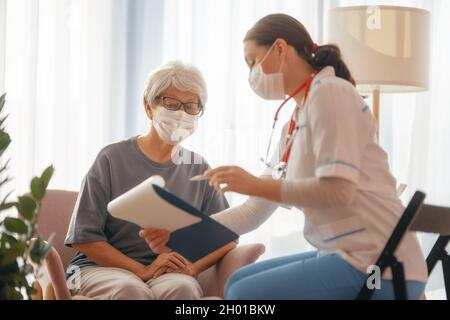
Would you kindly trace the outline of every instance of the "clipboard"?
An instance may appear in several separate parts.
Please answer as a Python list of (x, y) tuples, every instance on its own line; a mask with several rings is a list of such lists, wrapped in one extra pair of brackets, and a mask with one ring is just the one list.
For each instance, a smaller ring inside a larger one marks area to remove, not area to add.
[(167, 245), (171, 249), (177, 252), (193, 263), (221, 248), (227, 244), (238, 239), (238, 235), (196, 208), (158, 185), (152, 183), (151, 177), (112, 201), (108, 205), (108, 211), (113, 217), (134, 223), (142, 228), (153, 227), (164, 229), (171, 231), (171, 237)]

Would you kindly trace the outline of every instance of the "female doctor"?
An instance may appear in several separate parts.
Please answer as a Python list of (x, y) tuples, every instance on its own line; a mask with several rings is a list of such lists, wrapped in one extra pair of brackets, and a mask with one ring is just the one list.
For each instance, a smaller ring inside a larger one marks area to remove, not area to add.
[[(376, 142), (376, 124), (370, 111), (356, 90), (350, 72), (342, 59), (339, 48), (333, 45), (316, 46), (303, 25), (291, 16), (274, 13), (259, 20), (248, 32), (244, 40), (245, 59), (250, 69), (249, 82), (256, 95), (268, 100), (284, 100), (275, 116), (275, 122), (285, 103), (293, 98), (297, 106), (290, 121), (285, 125), (275, 153), (261, 178), (254, 176), (239, 167), (229, 166), (208, 170), (209, 183), (225, 192), (235, 192), (251, 196), (244, 204), (218, 213), (213, 217), (239, 234), (250, 232), (263, 223), (279, 205), (295, 206), (305, 213), (304, 236), (318, 251), (310, 252), (268, 260), (240, 269), (233, 274), (226, 285), (225, 294), (226, 299), (354, 299), (365, 281), (368, 268), (374, 264), (404, 209), (396, 194), (396, 181), (390, 173), (386, 154)], [(408, 297), (417, 300), (423, 292), (427, 276), (425, 261), (415, 235), (409, 232), (397, 251), (397, 258), (404, 263)], [(393, 289), (391, 273), (386, 272), (372, 299), (393, 299)], [(169, 236), (162, 231), (149, 230), (147, 240), (153, 250), (162, 250)]]

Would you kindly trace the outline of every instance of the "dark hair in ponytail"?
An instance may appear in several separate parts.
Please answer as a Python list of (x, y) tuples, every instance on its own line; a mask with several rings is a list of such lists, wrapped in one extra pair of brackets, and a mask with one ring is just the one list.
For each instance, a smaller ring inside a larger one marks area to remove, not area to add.
[(345, 79), (355, 85), (355, 81), (351, 75), (350, 71), (345, 63), (342, 58), (340, 49), (337, 45), (327, 44), (329, 45), (318, 46), (314, 53), (306, 60), (313, 68), (320, 70), (326, 66), (333, 66), (335, 70), (336, 75), (341, 78)]
[(320, 70), (327, 66), (333, 66), (337, 76), (350, 82), (355, 86), (355, 82), (351, 75), (350, 71), (343, 60), (340, 49), (335, 45), (329, 44), (315, 47), (315, 44), (305, 27), (297, 20), (291, 16), (284, 14), (271, 14), (260, 19), (246, 34), (244, 41), (253, 40), (259, 45), (271, 46), (278, 38), (282, 38), (290, 45), (294, 47), (299, 56), (303, 58), (309, 65), (315, 69)]

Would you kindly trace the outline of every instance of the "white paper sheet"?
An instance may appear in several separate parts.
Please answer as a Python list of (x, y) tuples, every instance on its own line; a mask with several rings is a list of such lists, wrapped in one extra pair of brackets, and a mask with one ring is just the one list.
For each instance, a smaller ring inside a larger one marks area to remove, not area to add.
[(108, 210), (111, 215), (117, 218), (131, 222), (136, 224), (143, 228), (154, 227), (168, 230), (172, 232), (179, 229), (192, 225), (201, 221), (201, 218), (192, 215), (172, 205), (162, 198), (154, 191), (153, 184), (160, 179), (151, 177), (135, 187), (112, 201), (108, 205)]

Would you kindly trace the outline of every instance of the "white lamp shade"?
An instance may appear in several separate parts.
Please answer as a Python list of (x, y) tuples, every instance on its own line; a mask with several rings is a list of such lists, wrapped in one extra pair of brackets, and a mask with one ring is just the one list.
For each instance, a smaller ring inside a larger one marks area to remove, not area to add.
[(343, 54), (344, 59), (357, 83), (358, 89), (362, 92), (368, 92), (377, 89), (383, 92), (395, 93), (400, 92), (414, 92), (428, 90), (429, 76), (430, 19), (428, 11), (415, 8), (391, 6), (356, 6), (354, 7), (342, 7), (330, 10), (329, 15), (327, 38), (327, 43), (332, 43), (339, 46)]

